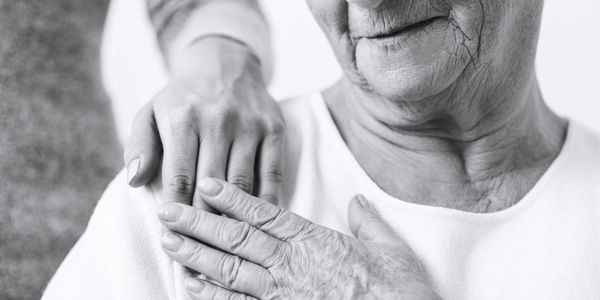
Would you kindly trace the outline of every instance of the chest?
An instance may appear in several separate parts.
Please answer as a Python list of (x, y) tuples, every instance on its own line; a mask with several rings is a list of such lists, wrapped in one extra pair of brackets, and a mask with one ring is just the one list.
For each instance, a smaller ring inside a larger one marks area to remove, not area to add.
[(371, 192), (369, 186), (348, 178), (335, 177), (338, 181), (333, 181), (327, 176), (328, 171), (314, 173), (310, 176), (298, 175), (296, 191), (283, 206), (321, 225), (349, 234), (347, 222), (347, 205), (354, 194), (362, 193), (369, 198), (385, 220), (408, 242), (425, 266), (443, 299), (600, 299), (600, 239), (600, 208), (590, 204), (589, 199), (570, 197), (568, 191), (558, 192), (550, 191), (513, 208), (501, 217), (479, 218), (445, 209), (427, 207), (406, 203), (395, 205), (393, 201), (400, 200), (377, 198), (380, 194)]

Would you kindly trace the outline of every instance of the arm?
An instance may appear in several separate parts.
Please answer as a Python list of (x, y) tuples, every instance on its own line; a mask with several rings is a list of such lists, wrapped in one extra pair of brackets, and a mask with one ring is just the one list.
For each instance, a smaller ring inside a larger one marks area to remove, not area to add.
[(125, 162), (128, 167), (128, 182), (133, 186), (142, 186), (151, 182), (159, 169), (166, 197), (171, 201), (194, 204), (199, 207), (207, 208), (195, 193), (195, 180), (209, 176), (224, 179), (253, 194), (269, 199), (275, 199), (280, 181), (280, 165), (284, 123), (279, 107), (266, 90), (266, 80), (270, 71), (270, 51), (267, 25), (260, 11), (256, 0), (150, 0), (149, 5), (150, 15), (171, 72), (171, 82), (142, 109), (134, 122), (132, 133), (125, 150)]
[(167, 64), (173, 68), (177, 67), (178, 58), (184, 57), (187, 49), (196, 42), (206, 37), (216, 36), (235, 41), (244, 45), (256, 55), (261, 63), (264, 78), (268, 81), (272, 67), (269, 33), (267, 23), (262, 14), (257, 0), (148, 0), (149, 17), (156, 30), (158, 40), (167, 60)]

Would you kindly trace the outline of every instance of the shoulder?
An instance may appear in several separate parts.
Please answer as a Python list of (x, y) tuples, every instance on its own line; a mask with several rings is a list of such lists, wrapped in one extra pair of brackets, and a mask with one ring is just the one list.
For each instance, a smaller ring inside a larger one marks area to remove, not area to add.
[(313, 118), (318, 115), (320, 106), (323, 102), (323, 99), (320, 92), (314, 92), (309, 94), (308, 94), (286, 99), (280, 101), (280, 106), (282, 110), (284, 118), (288, 126), (294, 127), (307, 122), (307, 119)]
[(286, 133), (288, 144), (290, 143), (299, 146), (314, 142), (322, 135), (323, 131), (329, 132), (332, 125), (330, 119), (329, 113), (323, 98), (320, 92), (313, 93), (284, 100), (280, 102), (280, 105), (286, 125)]
[(591, 129), (576, 121), (571, 121), (566, 142), (563, 150), (568, 157), (578, 169), (579, 170), (586, 173), (591, 176), (600, 176), (600, 133)]
[(567, 137), (560, 155), (555, 163), (557, 172), (557, 181), (555, 184), (562, 187), (562, 189), (581, 198), (584, 198), (597, 204), (600, 210), (600, 133), (597, 132), (576, 121), (570, 121)]
[(296, 97), (281, 101), (280, 104), (286, 125), (286, 133), (283, 160), (283, 172), (282, 193), (280, 196), (280, 205), (286, 208), (290, 205), (296, 190), (297, 182), (301, 172), (301, 165), (305, 166), (314, 162), (311, 158), (315, 156), (323, 130), (327, 127), (326, 114), (322, 111), (326, 111), (322, 96), (318, 91), (307, 95)]
[[(126, 175), (123, 170), (110, 184), (99, 201), (85, 232), (62, 263), (47, 288), (43, 299), (75, 299), (79, 298), (102, 299), (110, 298), (129, 299), (166, 298), (171, 290), (167, 279), (172, 272), (172, 265), (162, 251), (160, 244), (161, 228), (156, 216), (157, 200), (152, 191), (146, 188), (134, 189), (129, 187), (126, 180)], [(93, 278), (86, 275), (94, 274)]]

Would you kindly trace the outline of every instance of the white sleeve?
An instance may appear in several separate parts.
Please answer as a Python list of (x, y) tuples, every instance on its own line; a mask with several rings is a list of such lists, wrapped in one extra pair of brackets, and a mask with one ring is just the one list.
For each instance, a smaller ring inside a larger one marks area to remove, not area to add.
[(65, 259), (48, 285), (42, 298), (47, 300), (96, 299), (188, 299), (183, 284), (184, 269), (166, 256), (161, 247), (161, 238), (162, 228), (156, 216), (157, 199), (149, 189), (132, 189), (127, 186), (125, 172), (121, 172), (108, 187), (97, 206), (85, 232)]
[(183, 26), (169, 46), (168, 52), (169, 60), (182, 52), (192, 42), (200, 37), (214, 35), (221, 35), (229, 37), (242, 43), (251, 49), (261, 62), (263, 74), (265, 82), (269, 82), (272, 74), (272, 51), (270, 43), (270, 33), (266, 22), (261, 14), (257, 11), (249, 8), (247, 4), (240, 3), (236, 1), (212, 1), (203, 4), (190, 14)]

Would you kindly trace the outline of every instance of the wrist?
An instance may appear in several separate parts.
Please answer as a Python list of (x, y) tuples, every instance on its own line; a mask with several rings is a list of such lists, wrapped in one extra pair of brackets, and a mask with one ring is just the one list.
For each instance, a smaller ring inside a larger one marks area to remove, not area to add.
[(174, 78), (194, 76), (208, 76), (212, 77), (217, 76), (234, 78), (238, 75), (244, 75), (251, 76), (264, 82), (261, 71), (261, 62), (256, 54), (246, 45), (242, 42), (224, 35), (207, 35), (199, 38), (191, 42), (177, 57), (173, 57), (169, 63), (171, 68), (171, 73)]
[(177, 63), (178, 69), (180, 65), (177, 61), (189, 54), (182, 55), (182, 52), (189, 52), (190, 45), (194, 44), (193, 49), (197, 45), (204, 44), (208, 39), (221, 38), (229, 43), (233, 41), (237, 41), (246, 46), (244, 50), (253, 52), (259, 59), (261, 67), (260, 71), (266, 81), (270, 80), (272, 69), (272, 61), (268, 26), (255, 1), (221, 0), (219, 1), (200, 1), (204, 3), (192, 12), (171, 42), (165, 48), (165, 54), (169, 68), (173, 69), (173, 63)]

